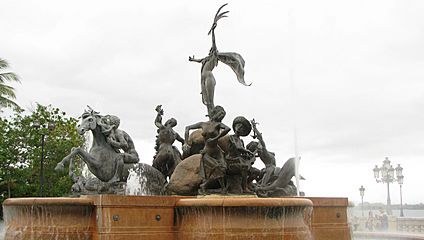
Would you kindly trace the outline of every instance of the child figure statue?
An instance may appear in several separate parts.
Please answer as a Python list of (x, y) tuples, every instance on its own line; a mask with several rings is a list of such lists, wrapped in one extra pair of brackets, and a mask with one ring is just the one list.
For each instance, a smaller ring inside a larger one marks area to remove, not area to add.
[(114, 148), (116, 152), (121, 152), (118, 150), (122, 149), (126, 149), (128, 148), (128, 144), (125, 138), (123, 131), (119, 129), (118, 128), (120, 124), (120, 120), (119, 117), (112, 115), (107, 115), (103, 117), (102, 117), (100, 122), (99, 123), (99, 124), (102, 128), (102, 133), (106, 135), (107, 137), (106, 139), (109, 144)]

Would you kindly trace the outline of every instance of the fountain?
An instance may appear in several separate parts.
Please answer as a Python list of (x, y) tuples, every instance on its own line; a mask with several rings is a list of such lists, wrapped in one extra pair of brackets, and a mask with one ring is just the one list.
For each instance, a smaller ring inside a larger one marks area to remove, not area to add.
[[(227, 16), (228, 11), (221, 12), (226, 4), (219, 8), (209, 33), (212, 37), (212, 46), (207, 57), (200, 59), (189, 57), (189, 61), (202, 63), (201, 78), (202, 100), (206, 107), (209, 119), (187, 126), (183, 138), (172, 129), (178, 122), (172, 118), (162, 124), (163, 110), (161, 104), (156, 107), (157, 116), (155, 122), (157, 129), (156, 152), (152, 166), (140, 162), (130, 135), (119, 128), (120, 118), (112, 115), (102, 115), (90, 108), (81, 115), (81, 123), (77, 129), (81, 135), (90, 130), (93, 135), (93, 145), (88, 153), (82, 148), (74, 148), (69, 155), (57, 164), (56, 170), (61, 171), (69, 164), (69, 175), (74, 182), (71, 190), (73, 197), (61, 198), (31, 198), (7, 199), (3, 204), (5, 223), (5, 240), (30, 239), (220, 239), (284, 239), (289, 240), (312, 239), (350, 239), (346, 213), (347, 198), (314, 198), (298, 197), (298, 189), (291, 179), (298, 174), (295, 166), (299, 158), (291, 158), (280, 168), (276, 166), (275, 155), (267, 149), (262, 133), (258, 130), (256, 121), (239, 116), (234, 119), (231, 128), (225, 125), (222, 121), (226, 114), (224, 108), (214, 104), (215, 79), (212, 73), (219, 60), (231, 67), (241, 85), (250, 86), (244, 82), (244, 60), (240, 54), (232, 52), (218, 52), (216, 44), (215, 31), (219, 19)], [(73, 158), (78, 155), (87, 165), (94, 177), (89, 179), (74, 173)], [(261, 171), (252, 166), (257, 157), (266, 165)], [(248, 136), (252, 132), (255, 140), (245, 146), (242, 138)], [(173, 145), (175, 140), (182, 142), (183, 154)], [(232, 128), (235, 134), (228, 134)]]

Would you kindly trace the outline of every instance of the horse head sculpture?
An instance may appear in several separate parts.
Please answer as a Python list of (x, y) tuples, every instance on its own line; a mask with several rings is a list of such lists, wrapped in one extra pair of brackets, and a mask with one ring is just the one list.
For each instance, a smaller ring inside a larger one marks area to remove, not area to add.
[(98, 113), (91, 110), (92, 111), (85, 111), (81, 116), (81, 123), (77, 125), (77, 132), (81, 135), (90, 130), (92, 130), (96, 129), (97, 125), (97, 121), (99, 121), (100, 117), (100, 116)]

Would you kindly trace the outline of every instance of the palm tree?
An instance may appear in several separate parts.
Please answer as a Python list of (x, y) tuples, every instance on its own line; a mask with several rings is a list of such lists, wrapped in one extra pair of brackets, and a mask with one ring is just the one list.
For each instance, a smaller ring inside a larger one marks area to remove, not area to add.
[(20, 82), (19, 78), (18, 77), (15, 73), (11, 72), (5, 72), (1, 71), (9, 67), (9, 65), (7, 61), (3, 59), (0, 58), (0, 112), (2, 108), (10, 107), (16, 109), (20, 109), (20, 108), (17, 103), (10, 99), (14, 99), (16, 98), (14, 90), (16, 90), (14, 88), (8, 85), (6, 85), (6, 82)]

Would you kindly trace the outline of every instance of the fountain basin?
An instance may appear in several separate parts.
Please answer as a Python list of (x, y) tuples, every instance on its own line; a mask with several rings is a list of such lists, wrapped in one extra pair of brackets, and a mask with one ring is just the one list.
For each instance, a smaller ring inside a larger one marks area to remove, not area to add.
[(348, 240), (352, 239), (351, 233), (348, 224), (347, 210), (348, 202), (348, 198), (339, 198), (317, 197), (309, 197), (307, 198), (313, 202), (312, 229), (313, 235), (315, 240), (327, 240), (332, 239), (337, 240), (339, 239)]
[(312, 203), (309, 199), (291, 198), (250, 198), (219, 197), (215, 198), (182, 199), (176, 203), (176, 213), (177, 225), (179, 226), (178, 239), (287, 239), (289, 240), (312, 239), (311, 232), (311, 225)]
[(28, 239), (90, 239), (95, 229), (94, 218), (94, 213), (95, 207), (91, 199), (77, 198), (21, 198), (19, 199), (8, 199), (4, 201), (3, 206), (5, 226), (5, 239), (21, 240)]
[[(341, 204), (335, 208), (328, 205), (334, 204), (331, 199), (313, 198), (265, 198), (226, 196), (191, 197), (173, 196), (131, 196), (109, 195), (96, 195), (77, 198), (23, 198), (7, 199), (3, 204), (3, 208), (5, 220), (5, 240), (32, 239), (93, 239), (97, 240), (150, 239), (160, 240), (179, 239), (283, 239), (287, 240), (308, 239), (332, 239), (339, 240), (351, 238), (345, 234), (349, 231), (346, 220), (346, 207)], [(346, 199), (340, 199), (342, 204)]]

